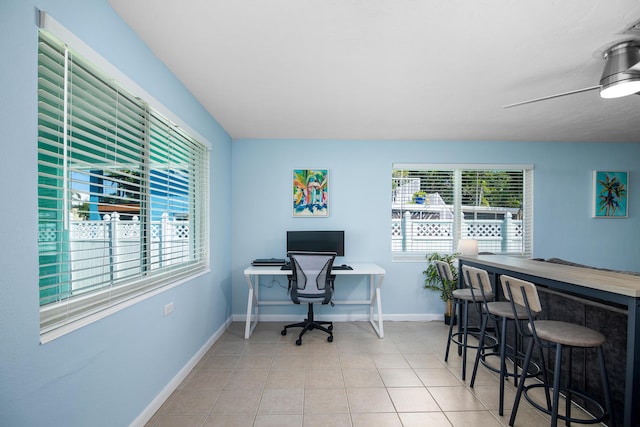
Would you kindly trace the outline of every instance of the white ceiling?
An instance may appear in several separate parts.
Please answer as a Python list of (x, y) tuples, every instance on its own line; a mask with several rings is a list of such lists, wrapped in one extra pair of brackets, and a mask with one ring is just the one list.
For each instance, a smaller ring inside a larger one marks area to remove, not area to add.
[(640, 95), (606, 101), (593, 91), (504, 110), (502, 105), (598, 84), (605, 62), (595, 53), (625, 37), (619, 33), (640, 18), (639, 0), (311, 0), (108, 0), (112, 6), (230, 134), (234, 138), (405, 139), (434, 140), (547, 141), (640, 141)]

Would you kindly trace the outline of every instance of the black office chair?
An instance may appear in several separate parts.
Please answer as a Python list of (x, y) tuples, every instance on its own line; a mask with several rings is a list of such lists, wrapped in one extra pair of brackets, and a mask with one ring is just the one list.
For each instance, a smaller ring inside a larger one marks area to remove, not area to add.
[(287, 334), (287, 328), (298, 327), (303, 328), (296, 341), (296, 345), (301, 345), (303, 336), (308, 330), (319, 329), (329, 334), (327, 341), (333, 342), (333, 322), (317, 321), (314, 318), (313, 303), (330, 304), (334, 291), (334, 282), (335, 276), (331, 275), (331, 269), (336, 256), (336, 252), (288, 252), (291, 263), (292, 273), (289, 277), (289, 295), (294, 304), (308, 303), (308, 311), (307, 318), (302, 322), (286, 325), (281, 332), (283, 336)]

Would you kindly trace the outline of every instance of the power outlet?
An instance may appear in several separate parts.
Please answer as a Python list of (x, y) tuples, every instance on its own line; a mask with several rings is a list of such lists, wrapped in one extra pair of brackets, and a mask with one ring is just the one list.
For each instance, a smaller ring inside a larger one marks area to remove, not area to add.
[(164, 306), (164, 310), (163, 312), (164, 316), (168, 316), (170, 314), (174, 311), (174, 302), (170, 302)]

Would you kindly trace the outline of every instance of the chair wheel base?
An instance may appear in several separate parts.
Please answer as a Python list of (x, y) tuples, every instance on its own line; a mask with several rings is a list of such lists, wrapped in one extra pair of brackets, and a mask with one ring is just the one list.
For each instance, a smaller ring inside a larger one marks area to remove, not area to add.
[(309, 331), (317, 330), (325, 332), (330, 336), (327, 339), (328, 342), (333, 342), (333, 323), (329, 321), (317, 321), (314, 319), (313, 304), (309, 304), (308, 313), (307, 318), (302, 322), (286, 325), (284, 327), (281, 331), (281, 336), (286, 336), (288, 328), (302, 328), (302, 330), (298, 336), (298, 338), (295, 342), (298, 347), (302, 344), (302, 336)]

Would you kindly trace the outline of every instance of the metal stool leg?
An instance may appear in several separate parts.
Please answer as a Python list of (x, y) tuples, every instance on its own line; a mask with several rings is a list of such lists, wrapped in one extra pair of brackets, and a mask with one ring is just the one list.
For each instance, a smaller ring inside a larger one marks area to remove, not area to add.
[(512, 411), (509, 422), (509, 426), (513, 426), (514, 424), (520, 401), (522, 394), (524, 389), (526, 376), (526, 372), (528, 372), (529, 366), (532, 356), (534, 344), (534, 340), (530, 339), (528, 344), (524, 362), (520, 377), (518, 381), (518, 386), (516, 394)]
[(611, 394), (605, 362), (603, 347), (601, 345), (598, 350), (598, 355), (601, 374), (604, 394), (605, 402), (606, 409), (609, 415), (609, 427), (616, 427), (615, 416), (613, 410)]
[[(506, 317), (502, 317), (502, 325), (500, 333), (500, 374), (499, 397), (499, 415), (503, 417), (504, 407), (504, 392), (505, 384), (504, 386), (506, 371), (507, 370), (506, 363), (506, 337), (507, 321)], [(514, 356), (514, 381), (517, 377), (517, 362)], [(525, 371), (523, 371), (523, 376), (525, 375)]]
[(551, 420), (551, 425), (556, 427), (558, 418), (558, 410), (560, 386), (560, 375), (562, 352), (562, 345), (558, 343), (555, 348), (556, 348), (555, 363), (554, 369), (553, 392), (553, 396)]
[(463, 356), (462, 365), (462, 381), (465, 381), (466, 373), (467, 351), (468, 335), (468, 301), (464, 300), (464, 314), (463, 337), (463, 344), (461, 349), (459, 345), (459, 356), (462, 350), (462, 358)]
[[(448, 361), (448, 357), (451, 343), (453, 335), (453, 331), (454, 323), (455, 323), (452, 318), (449, 326), (448, 339), (446, 347), (444, 362)], [(457, 315), (459, 303), (458, 300), (454, 299), (453, 302), (453, 318), (455, 319), (456, 315)]]
[(484, 346), (485, 340), (485, 336), (488, 320), (489, 315), (484, 315), (482, 320), (479, 338), (478, 350), (476, 354), (470, 385), (471, 389), (474, 387), (477, 371), (482, 354), (482, 350)]
[(572, 391), (573, 383), (572, 385), (573, 359), (573, 348), (569, 347), (568, 373), (567, 388), (565, 392), (565, 414), (568, 419), (566, 421), (566, 425), (570, 426), (569, 418), (571, 418), (571, 411)]

